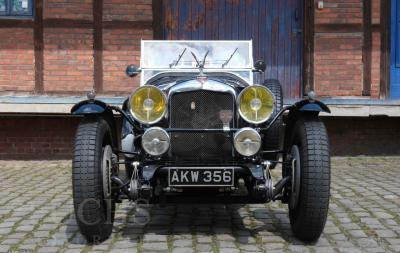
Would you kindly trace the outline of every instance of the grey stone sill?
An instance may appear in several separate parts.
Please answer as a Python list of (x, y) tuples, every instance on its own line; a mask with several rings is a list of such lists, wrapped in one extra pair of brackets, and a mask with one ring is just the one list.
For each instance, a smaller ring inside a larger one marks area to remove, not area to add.
[[(86, 97), (80, 96), (38, 96), (29, 95), (25, 96), (0, 96), (0, 114), (4, 115), (25, 114), (44, 114), (48, 115), (61, 114), (68, 114), (73, 104), (74, 104), (87, 98)], [(392, 100), (388, 99), (384, 100), (377, 99), (357, 98), (324, 98), (320, 99), (331, 108), (333, 114), (323, 114), (321, 116), (354, 117), (386, 116), (391, 117), (400, 117), (400, 100)], [(96, 98), (112, 105), (121, 105), (126, 98), (127, 97), (111, 97), (100, 96)], [(288, 105), (298, 101), (298, 99), (285, 99), (284, 104)]]

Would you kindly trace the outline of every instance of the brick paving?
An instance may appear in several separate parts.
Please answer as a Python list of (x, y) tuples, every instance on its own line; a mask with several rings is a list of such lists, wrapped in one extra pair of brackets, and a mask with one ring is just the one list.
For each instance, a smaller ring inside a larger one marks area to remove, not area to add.
[[(80, 235), (73, 215), (71, 185), (71, 167), (69, 161), (24, 161), (0, 161), (0, 252), (157, 252), (218, 252), (222, 253), (251, 252), (400, 252), (400, 157), (352, 157), (352, 158), (332, 158), (332, 196), (328, 221), (322, 237), (316, 244), (306, 245), (294, 238), (290, 230), (286, 206), (278, 203), (243, 205), (168, 205), (162, 208), (158, 206), (136, 208), (127, 201), (118, 205), (112, 237), (101, 244), (89, 245)], [(276, 176), (281, 172), (279, 168), (272, 173)]]

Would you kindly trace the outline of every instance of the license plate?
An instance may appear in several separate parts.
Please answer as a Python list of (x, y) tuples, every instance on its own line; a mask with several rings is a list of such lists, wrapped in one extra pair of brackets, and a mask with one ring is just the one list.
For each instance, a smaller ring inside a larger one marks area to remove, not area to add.
[(233, 186), (234, 182), (234, 172), (233, 168), (169, 168), (168, 172), (169, 186), (183, 187), (188, 186), (213, 186), (218, 187), (229, 186)]

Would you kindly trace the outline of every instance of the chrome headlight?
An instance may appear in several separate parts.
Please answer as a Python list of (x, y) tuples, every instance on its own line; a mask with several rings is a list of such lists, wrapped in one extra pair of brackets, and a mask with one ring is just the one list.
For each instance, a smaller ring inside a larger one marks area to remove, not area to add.
[(168, 134), (164, 129), (157, 127), (154, 127), (147, 129), (143, 135), (142, 136), (142, 146), (145, 151), (149, 154), (153, 156), (159, 156), (165, 153), (169, 149), (170, 145), (170, 138)]
[(159, 89), (157, 87), (148, 85), (149, 86), (143, 86), (139, 88), (131, 95), (130, 100), (130, 111), (132, 115), (135, 119), (141, 123), (146, 124), (151, 124), (156, 123), (162, 119), (166, 112), (167, 106), (167, 99), (165, 94)]
[(252, 156), (256, 154), (260, 149), (261, 145), (261, 137), (257, 131), (251, 128), (243, 128), (241, 129), (235, 133), (234, 138), (234, 146), (238, 153), (244, 156)]
[(238, 101), (238, 107), (239, 113), (242, 118), (249, 123), (260, 124), (266, 122), (271, 116), (273, 112), (275, 99), (271, 91), (267, 88), (263, 86), (254, 85), (246, 88), (239, 94)]

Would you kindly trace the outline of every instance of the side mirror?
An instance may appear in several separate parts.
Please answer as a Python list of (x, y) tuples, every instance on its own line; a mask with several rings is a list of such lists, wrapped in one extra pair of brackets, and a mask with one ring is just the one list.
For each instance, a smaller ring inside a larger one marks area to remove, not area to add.
[(255, 72), (259, 72), (261, 73), (265, 71), (266, 69), (266, 64), (265, 62), (261, 60), (257, 60), (254, 64), (254, 68)]
[(140, 73), (141, 71), (141, 70), (138, 66), (131, 64), (132, 65), (128, 65), (126, 69), (126, 75), (129, 77), (134, 77)]

